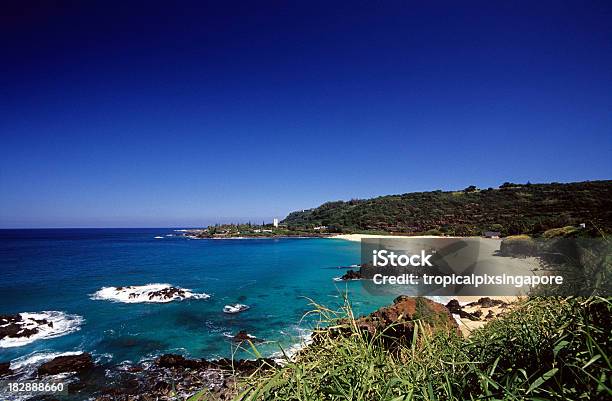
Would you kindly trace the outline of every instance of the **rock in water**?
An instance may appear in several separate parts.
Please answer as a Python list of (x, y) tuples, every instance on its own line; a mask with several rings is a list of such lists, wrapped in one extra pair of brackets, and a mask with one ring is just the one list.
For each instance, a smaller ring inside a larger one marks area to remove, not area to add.
[[(34, 327), (24, 327), (25, 322), (20, 314), (13, 315), (0, 315), (0, 339), (7, 337), (12, 338), (29, 337), (39, 332), (38, 328)], [(34, 320), (32, 321), (38, 324), (50, 324), (45, 318), (41, 320)]]
[(239, 341), (245, 341), (250, 339), (250, 337), (247, 332), (246, 330), (240, 330), (239, 333), (234, 336), (234, 340)]
[(4, 363), (0, 363), (0, 376), (3, 376), (12, 374), (12, 370), (10, 368), (10, 363), (8, 362)]
[(53, 375), (68, 372), (74, 372), (81, 373), (93, 367), (94, 363), (91, 354), (87, 353), (82, 353), (84, 354), (61, 356), (57, 357), (41, 365), (38, 369), (38, 375)]
[(256, 343), (263, 342), (263, 340), (262, 340), (250, 335), (246, 330), (241, 330), (231, 339), (236, 342), (250, 341)]
[(354, 280), (361, 279), (362, 277), (361, 273), (357, 271), (352, 270), (348, 270), (341, 278), (341, 280), (345, 281), (350, 280)]
[(149, 300), (154, 300), (152, 299), (160, 298), (164, 300), (170, 300), (176, 297), (181, 298), (185, 298), (186, 294), (184, 290), (179, 288), (173, 287), (169, 287), (167, 288), (161, 289), (157, 291), (153, 291), (148, 294)]

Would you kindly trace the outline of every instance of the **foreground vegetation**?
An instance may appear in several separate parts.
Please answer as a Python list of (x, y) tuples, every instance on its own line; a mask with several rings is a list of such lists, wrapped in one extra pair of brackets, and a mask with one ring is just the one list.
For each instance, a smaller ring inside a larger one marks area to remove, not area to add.
[(282, 222), (290, 229), (310, 229), (317, 226), (326, 226), (330, 232), (366, 232), (379, 233), (392, 232), (414, 234), (425, 233), (435, 235), (444, 234), (462, 236), (480, 235), (488, 230), (501, 232), (503, 236), (517, 234), (540, 234), (550, 229), (567, 226), (576, 226), (584, 222), (591, 229), (598, 228), (608, 233), (612, 232), (612, 180), (562, 184), (558, 183), (544, 184), (520, 184), (506, 183), (497, 188), (479, 189), (473, 186), (457, 191), (444, 192), (438, 191), (410, 193), (377, 197), (373, 199), (329, 202), (316, 208), (292, 213)]
[(316, 342), (305, 349), (296, 360), (283, 367), (256, 372), (245, 380), (246, 389), (235, 399), (244, 400), (462, 400), (470, 399), (491, 400), (497, 399), (519, 400), (603, 400), (612, 397), (612, 367), (610, 359), (612, 343), (612, 299), (594, 298), (534, 298), (523, 302), (503, 317), (495, 320), (477, 330), (467, 339), (450, 330), (429, 330), (426, 322), (417, 322), (414, 334), (392, 352), (385, 348), (384, 332), (368, 337), (358, 330), (349, 303), (338, 314), (322, 307), (317, 308), (323, 325), (338, 324), (337, 318), (344, 318), (344, 325), (351, 335), (337, 337), (324, 330)]

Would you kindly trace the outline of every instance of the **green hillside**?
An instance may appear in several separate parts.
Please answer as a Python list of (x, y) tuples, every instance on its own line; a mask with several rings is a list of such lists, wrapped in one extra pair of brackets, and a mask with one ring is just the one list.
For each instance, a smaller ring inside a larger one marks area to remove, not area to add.
[(327, 226), (330, 231), (341, 232), (374, 232), (423, 233), (461, 235), (479, 235), (485, 230), (499, 231), (504, 235), (523, 233), (541, 233), (547, 229), (585, 223), (588, 229), (612, 232), (612, 180), (569, 183), (531, 184), (519, 184), (505, 183), (497, 189), (481, 189), (471, 186), (463, 190), (447, 192), (440, 191), (420, 192), (383, 196), (371, 199), (329, 202), (313, 209), (290, 213), (283, 222), (290, 228), (311, 228), (317, 226)]

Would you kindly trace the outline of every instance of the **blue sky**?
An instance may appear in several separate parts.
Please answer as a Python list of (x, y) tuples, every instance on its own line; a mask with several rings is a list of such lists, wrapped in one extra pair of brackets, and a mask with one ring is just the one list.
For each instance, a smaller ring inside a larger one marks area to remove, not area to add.
[(292, 210), (314, 207), (325, 201), (428, 190), (497, 186), (505, 181), (563, 182), (612, 178), (612, 6), (610, 2), (429, 2), (389, 2), (263, 2), (221, 3), (85, 2), (33, 5), (8, 4), (0, 21), (0, 41), (3, 51), (0, 81), (0, 227), (110, 227), (195, 226), (212, 222), (283, 217)]

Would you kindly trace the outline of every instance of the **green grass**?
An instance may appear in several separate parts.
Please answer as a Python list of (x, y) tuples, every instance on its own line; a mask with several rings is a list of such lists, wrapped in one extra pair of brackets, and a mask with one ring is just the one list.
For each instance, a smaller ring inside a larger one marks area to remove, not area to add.
[(352, 310), (348, 301), (342, 310), (335, 312), (317, 305), (316, 311), (320, 316), (322, 325), (336, 325), (338, 317), (345, 319), (350, 335), (342, 337), (328, 335), (326, 331), (319, 332), (316, 340), (294, 361), (290, 361), (283, 367), (255, 373), (244, 380), (242, 393), (237, 396), (236, 400), (301, 400), (306, 401), (329, 400), (519, 400), (610, 399), (612, 395), (610, 352), (612, 344), (611, 299), (597, 298), (539, 298), (526, 301), (500, 319), (494, 320), (465, 339), (452, 332), (424, 330), (427, 324), (417, 322), (415, 335), (401, 345), (398, 352), (388, 352), (381, 341), (385, 333), (365, 337), (355, 328)]

